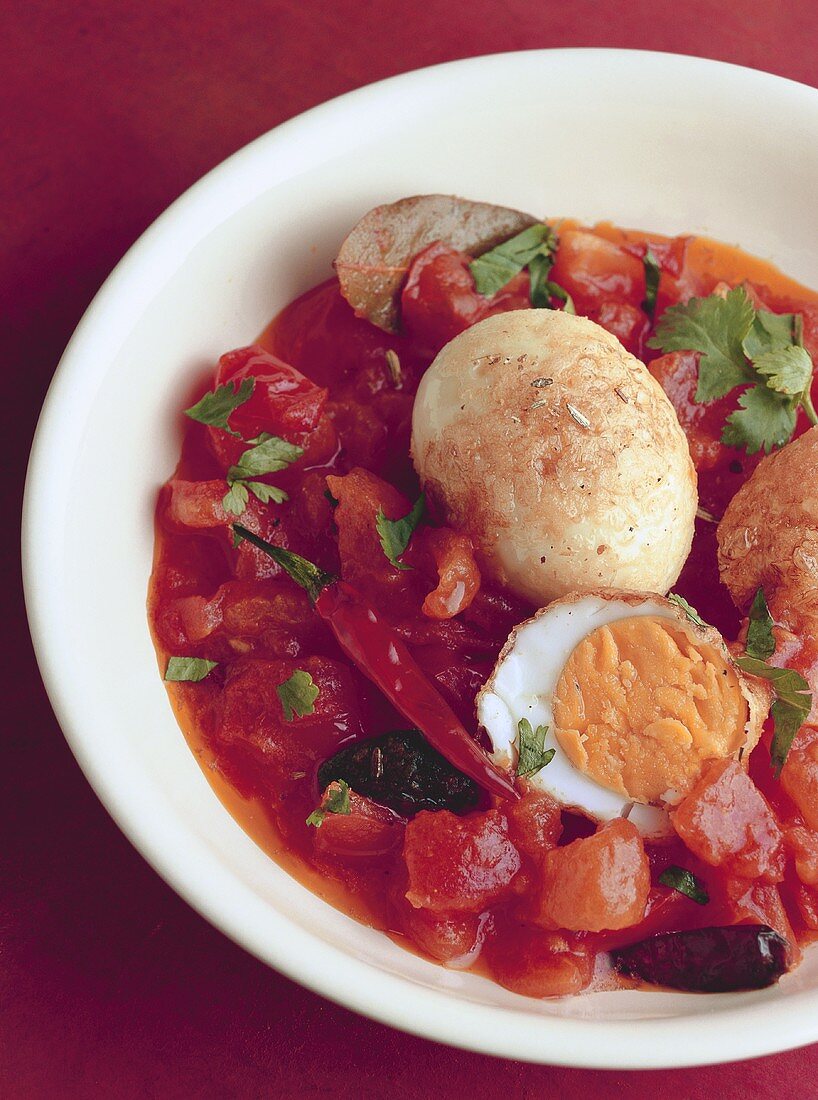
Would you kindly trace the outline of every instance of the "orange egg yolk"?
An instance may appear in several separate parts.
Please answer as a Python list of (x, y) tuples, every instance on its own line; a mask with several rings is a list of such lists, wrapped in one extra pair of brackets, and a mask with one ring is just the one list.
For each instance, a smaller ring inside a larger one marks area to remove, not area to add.
[(677, 621), (656, 616), (634, 616), (605, 625), (588, 634), (574, 649), (558, 681), (553, 702), (556, 738), (573, 766), (604, 787), (640, 802), (675, 801), (689, 791), (707, 760), (726, 757), (738, 751), (744, 742), (749, 707), (741, 692), (737, 673), (715, 646), (702, 642)]

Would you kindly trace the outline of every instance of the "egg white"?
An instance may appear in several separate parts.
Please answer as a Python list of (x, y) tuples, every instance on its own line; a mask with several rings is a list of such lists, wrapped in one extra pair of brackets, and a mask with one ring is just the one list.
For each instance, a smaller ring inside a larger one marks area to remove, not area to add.
[[(544, 724), (549, 727), (545, 747), (555, 749), (551, 762), (527, 779), (532, 786), (551, 795), (560, 804), (601, 822), (626, 816), (645, 837), (659, 838), (673, 834), (667, 811), (662, 807), (640, 804), (604, 787), (576, 769), (556, 739), (552, 701), (558, 681), (573, 650), (593, 630), (616, 621), (637, 616), (653, 616), (679, 621), (675, 611), (655, 599), (632, 597), (628, 602), (589, 594), (573, 602), (557, 602), (516, 629), (489, 682), (477, 698), (477, 717), (491, 740), (493, 760), (504, 769), (515, 770), (518, 757), (518, 722), (526, 717), (534, 729)], [(668, 791), (667, 802), (673, 801), (674, 792)]]

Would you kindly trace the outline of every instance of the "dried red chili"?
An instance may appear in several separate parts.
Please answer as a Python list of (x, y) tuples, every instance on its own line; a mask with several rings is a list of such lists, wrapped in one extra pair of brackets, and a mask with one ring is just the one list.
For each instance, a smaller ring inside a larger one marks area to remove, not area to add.
[(268, 542), (236, 523), (232, 528), (238, 537), (251, 543), (279, 564), (308, 594), (318, 613), (330, 626), (342, 650), (368, 678), (374, 682), (405, 718), (420, 730), (432, 746), (454, 766), (492, 793), (501, 797), (515, 799), (519, 797), (511, 779), (496, 766), (477, 742), (472, 738), (443, 698), (427, 678), (395, 631), (380, 618), (376, 610), (348, 583), (324, 572), (307, 559)]

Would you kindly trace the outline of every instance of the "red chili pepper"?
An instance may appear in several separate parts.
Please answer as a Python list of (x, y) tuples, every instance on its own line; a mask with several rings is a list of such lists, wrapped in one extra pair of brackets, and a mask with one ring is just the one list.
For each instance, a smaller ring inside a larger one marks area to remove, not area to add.
[(504, 798), (517, 799), (519, 795), (509, 776), (496, 766), (477, 742), (472, 738), (444, 699), (422, 671), (400, 638), (353, 587), (331, 574), (325, 573), (307, 559), (269, 543), (241, 525), (234, 524), (234, 532), (276, 561), (309, 595), (319, 615), (330, 625), (341, 648), (355, 664), (450, 763), (492, 793)]

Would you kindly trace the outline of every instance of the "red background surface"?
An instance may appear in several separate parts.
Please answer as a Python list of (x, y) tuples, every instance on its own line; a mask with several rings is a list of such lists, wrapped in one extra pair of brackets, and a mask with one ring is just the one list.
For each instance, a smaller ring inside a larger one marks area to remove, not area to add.
[(240, 3), (188, 4), (157, 0), (0, 1), (0, 58), (3, 92), (0, 110), (0, 359), (4, 370), (2, 490), (8, 523), (2, 547), (3, 736), (0, 745), (0, 1093), (5, 1096), (240, 1097), (272, 1093), (280, 1097), (518, 1097), (560, 1095), (563, 1100), (668, 1094), (674, 1097), (801, 1097), (817, 1093), (818, 1047), (739, 1065), (665, 1073), (592, 1072), (531, 1066), (456, 1051), (398, 1033), (323, 1001), (266, 968), (225, 939), (173, 894), (122, 837), (97, 801), (63, 742), (35, 669), (20, 595), (16, 526), (28, 449), (38, 411), (61, 351), (94, 292), (124, 251), (165, 206), (200, 175), (255, 136), (323, 100), (388, 75), (453, 58), (519, 48), (583, 45), (649, 48), (703, 55), (768, 70), (815, 85), (818, 6), (793, 0), (676, 0), (572, 0), (423, 0), (414, 5), (363, 0), (244, 0)]

